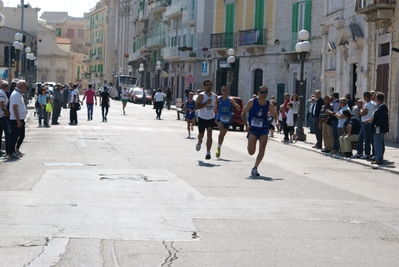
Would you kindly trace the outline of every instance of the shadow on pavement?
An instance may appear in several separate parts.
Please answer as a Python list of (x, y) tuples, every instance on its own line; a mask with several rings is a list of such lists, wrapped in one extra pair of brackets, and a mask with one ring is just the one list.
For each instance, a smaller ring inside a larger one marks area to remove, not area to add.
[(218, 167), (221, 165), (209, 163), (206, 163), (202, 161), (198, 161), (199, 165), (199, 166), (204, 167)]
[(270, 182), (282, 180), (285, 180), (281, 178), (273, 178), (262, 176), (254, 177), (250, 176), (247, 178), (245, 179), (258, 180), (262, 180)]

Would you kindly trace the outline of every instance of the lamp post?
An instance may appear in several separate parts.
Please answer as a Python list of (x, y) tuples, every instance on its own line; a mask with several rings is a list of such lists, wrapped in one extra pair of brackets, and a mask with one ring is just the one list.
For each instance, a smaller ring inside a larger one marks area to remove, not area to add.
[(143, 80), (144, 76), (144, 65), (145, 64), (141, 63), (139, 69), (140, 75), (140, 79), (141, 87), (144, 88), (144, 84)]
[[(3, 27), (5, 24), (5, 18), (0, 12), (0, 27)], [(3, 8), (4, 4), (3, 5), (3, 1), (0, 0), (0, 9)]]
[(129, 64), (128, 69), (129, 76), (133, 76), (132, 75), (133, 70), (131, 64), (130, 66)]
[(158, 77), (157, 78), (157, 82), (156, 89), (159, 89), (160, 85), (160, 76), (161, 66), (161, 62), (159, 61), (157, 61), (156, 66), (157, 73)]
[(31, 67), (34, 59), (35, 58), (33, 53), (31, 53), (31, 51), (30, 47), (26, 47), (25, 49), (27, 62), (28, 66), (27, 70), (28, 70), (29, 77), (28, 84), (29, 84), (28, 97), (29, 100), (32, 99), (32, 71)]
[(299, 89), (299, 94), (300, 108), (298, 116), (297, 141), (306, 141), (306, 136), (304, 132), (303, 125), (305, 114), (305, 108), (306, 86), (306, 79), (304, 79), (304, 62), (306, 58), (307, 53), (311, 50), (311, 44), (307, 41), (309, 37), (309, 32), (305, 30), (301, 30), (298, 34), (298, 38), (300, 41), (296, 44), (295, 49), (298, 54), (299, 54), (301, 66), (300, 72)]
[(18, 76), (16, 77), (21, 78), (21, 72), (19, 70), (19, 57), (20, 51), (24, 50), (23, 49), (23, 45), (22, 43), (23, 35), (20, 33), (16, 33), (14, 36), (15, 41), (14, 41), (13, 45), (15, 49), (17, 52), (16, 68), (16, 72), (15, 76)]
[(233, 64), (234, 64), (236, 59), (234, 55), (235, 55), (235, 50), (231, 48), (228, 51), (229, 58), (228, 56), (227, 61), (230, 66), (229, 72), (228, 86), (231, 94), (233, 95), (237, 95), (237, 92), (233, 92), (232, 90), (233, 72)]

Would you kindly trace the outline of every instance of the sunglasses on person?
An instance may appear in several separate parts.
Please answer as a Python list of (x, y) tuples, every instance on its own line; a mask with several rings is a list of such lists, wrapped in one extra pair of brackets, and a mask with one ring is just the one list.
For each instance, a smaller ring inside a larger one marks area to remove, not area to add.
[(260, 94), (265, 95), (263, 94), (268, 94), (268, 91), (259, 91)]

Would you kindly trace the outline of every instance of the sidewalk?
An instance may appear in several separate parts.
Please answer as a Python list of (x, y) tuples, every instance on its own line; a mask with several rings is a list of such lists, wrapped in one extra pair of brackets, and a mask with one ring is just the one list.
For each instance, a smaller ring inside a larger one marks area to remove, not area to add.
[[(275, 133), (273, 138), (268, 139), (275, 142), (279, 142), (283, 145), (295, 146), (299, 148), (304, 149), (318, 153), (322, 156), (328, 156), (334, 158), (338, 160), (344, 160), (369, 167), (373, 169), (379, 169), (399, 174), (399, 144), (385, 142), (384, 165), (372, 165), (371, 161), (360, 159), (354, 159), (342, 157), (337, 155), (333, 155), (326, 153), (321, 152), (321, 149), (315, 149), (311, 147), (316, 143), (316, 135), (308, 133), (309, 129), (305, 127), (304, 129), (306, 136), (306, 142), (299, 141), (292, 143), (285, 143), (281, 142), (284, 138), (284, 134)], [(355, 155), (356, 151), (353, 152)]]

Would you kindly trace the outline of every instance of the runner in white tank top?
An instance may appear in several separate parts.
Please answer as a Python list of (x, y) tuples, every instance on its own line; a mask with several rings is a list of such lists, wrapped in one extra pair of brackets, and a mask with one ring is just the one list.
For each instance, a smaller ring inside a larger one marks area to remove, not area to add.
[(207, 140), (206, 144), (207, 148), (207, 151), (205, 159), (209, 160), (211, 157), (210, 153), (212, 144), (212, 132), (215, 121), (215, 109), (214, 111), (215, 106), (218, 102), (218, 98), (212, 91), (212, 82), (209, 80), (204, 80), (203, 84), (205, 88), (204, 92), (199, 95), (196, 101), (196, 110), (199, 110), (198, 117), (198, 128), (199, 132), (198, 137), (198, 142), (196, 146), (196, 150), (200, 152), (202, 142), (206, 128), (207, 134)]

